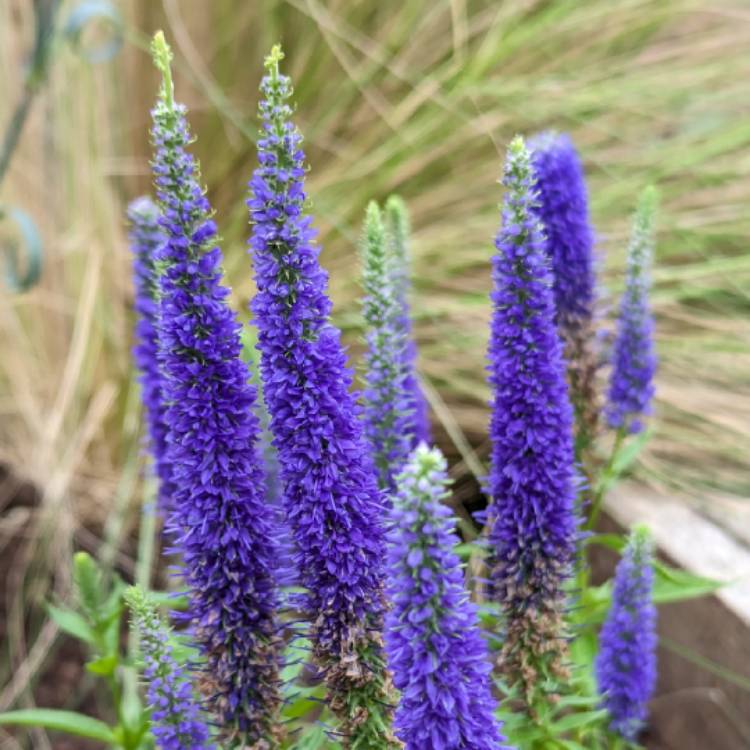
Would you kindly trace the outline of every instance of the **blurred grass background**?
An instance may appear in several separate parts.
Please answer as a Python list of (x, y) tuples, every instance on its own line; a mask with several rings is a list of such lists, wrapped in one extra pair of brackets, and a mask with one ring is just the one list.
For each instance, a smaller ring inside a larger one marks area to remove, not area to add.
[[(498, 182), (505, 146), (513, 135), (551, 128), (571, 132), (586, 165), (601, 262), (603, 310), (609, 320), (619, 292), (630, 214), (641, 186), (654, 181), (663, 193), (653, 291), (660, 359), (656, 433), (638, 468), (643, 480), (705, 501), (715, 493), (746, 498), (750, 484), (750, 251), (750, 7), (742, 0), (591, 0), (582, 4), (565, 0), (286, 0), (192, 0), (125, 0), (116, 4), (125, 21), (125, 46), (111, 62), (91, 66), (60, 40), (56, 43), (49, 82), (36, 101), (0, 197), (33, 215), (48, 250), (41, 284), (27, 294), (0, 293), (0, 463), (7, 468), (0, 504), (5, 533), (15, 524), (38, 543), (24, 547), (14, 592), (35, 580), (32, 567), (63, 559), (74, 543), (95, 549), (126, 568), (132, 563), (121, 543), (138, 520), (140, 459), (139, 399), (131, 373), (131, 283), (123, 216), (124, 203), (149, 188), (147, 127), (157, 81), (145, 49), (152, 31), (162, 27), (176, 50), (177, 97), (188, 105), (209, 195), (217, 210), (234, 304), (244, 312), (253, 287), (245, 246), (248, 230), (243, 197), (255, 160), (257, 90), (264, 55), (276, 40), (284, 44), (311, 168), (308, 184), (339, 322), (356, 350), (359, 329), (356, 243), (366, 202), (398, 191), (410, 206), (414, 227), (415, 305), (422, 371), (450, 433), (464, 437), (483, 455), (487, 419), (484, 356), (488, 316), (489, 265), (501, 194)], [(22, 92), (24, 66), (33, 40), (33, 4), (25, 0), (0, 0), (0, 129)], [(6, 602), (19, 657), (25, 653), (21, 623), (25, 594)], [(41, 511), (10, 507), (21, 481), (39, 490)], [(68, 583), (62, 571), (54, 585), (63, 593)], [(77, 4), (62, 2), (61, 19)]]

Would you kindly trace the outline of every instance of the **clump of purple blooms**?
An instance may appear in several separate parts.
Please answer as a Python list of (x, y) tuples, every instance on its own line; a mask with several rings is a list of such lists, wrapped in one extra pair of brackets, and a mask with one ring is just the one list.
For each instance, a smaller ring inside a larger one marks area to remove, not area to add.
[(149, 436), (149, 447), (153, 457), (155, 470), (159, 483), (159, 505), (163, 512), (167, 510), (171, 493), (170, 480), (170, 466), (166, 458), (167, 430), (163, 420), (163, 407), (158, 360), (158, 283), (155, 265), (157, 254), (166, 237), (159, 223), (159, 209), (149, 197), (143, 195), (128, 206), (127, 215), (130, 227), (130, 244), (133, 255), (133, 274), (135, 293), (134, 308), (137, 318), (135, 333), (137, 342), (132, 352), (139, 372)]
[(221, 284), (221, 257), (210, 207), (200, 185), (198, 164), (186, 149), (191, 140), (183, 106), (174, 103), (169, 65), (171, 55), (162, 36), (156, 36), (152, 51), (165, 80), (153, 112), (152, 140), (155, 151), (152, 167), (166, 241), (157, 256), (160, 309), (158, 322), (159, 358), (168, 440), (167, 457), (172, 466), (173, 493), (168, 528), (176, 551), (181, 552), (184, 575), (190, 586), (190, 617), (194, 636), (207, 660), (201, 687), (228, 743), (244, 746), (265, 742), (273, 748), (279, 731), (277, 713), (280, 703), (278, 676), (280, 663), (274, 564), (275, 550), (273, 528), (266, 512), (261, 465), (256, 446), (261, 427), (253, 411), (256, 396), (246, 364), (241, 360), (240, 326), (227, 303), (228, 289)]
[(404, 386), (411, 402), (409, 411), (412, 423), (409, 432), (412, 437), (412, 448), (423, 442), (429, 445), (432, 441), (429, 414), (429, 407), (419, 382), (416, 366), (417, 360), (417, 348), (413, 333), (410, 298), (411, 290), (411, 276), (409, 246), (410, 224), (406, 204), (399, 196), (393, 195), (387, 199), (385, 206), (385, 223), (391, 258), (391, 276), (399, 309), (394, 325), (405, 341), (402, 356), (405, 369), (405, 379)]
[(493, 309), (488, 356), (489, 382), (493, 392), (490, 434), (492, 442), (491, 465), (488, 487), (492, 500), (489, 510), (492, 595), (501, 607), (505, 625), (500, 662), (511, 683), (517, 686), (530, 709), (543, 698), (547, 683), (566, 679), (566, 648), (563, 618), (565, 607), (564, 583), (570, 574), (577, 538), (571, 408), (568, 397), (562, 349), (555, 327), (551, 273), (536, 211), (537, 197), (529, 154), (521, 136), (510, 143), (503, 180), (506, 191), (492, 265), (493, 289), (491, 295)]
[(326, 294), (327, 276), (318, 263), (319, 248), (314, 245), (310, 217), (305, 215), (304, 158), (301, 135), (291, 121), (291, 81), (279, 72), (280, 48), (276, 46), (266, 61), (267, 73), (262, 82), (260, 111), (263, 127), (258, 144), (259, 166), (251, 179), (248, 205), (253, 228), (251, 246), (257, 292), (251, 307), (258, 327), (264, 395), (271, 415), (271, 428), (279, 457), (285, 507), (295, 538), (299, 579), (306, 592), (301, 606), (310, 623), (314, 657), (326, 681), (329, 706), (338, 719), (346, 747), (398, 747), (389, 734), (391, 696), (381, 637), (385, 601), (383, 591), (384, 505), (351, 386), (352, 380), (338, 332), (329, 321), (331, 304)]
[(545, 251), (551, 262), (556, 324), (564, 344), (571, 400), (576, 416), (578, 447), (582, 448), (589, 444), (594, 436), (598, 419), (598, 410), (595, 381), (597, 366), (597, 355), (594, 349), (594, 308), (596, 296), (595, 260), (593, 251), (594, 237), (589, 215), (587, 191), (581, 162), (573, 143), (567, 135), (548, 132), (534, 137), (529, 143), (537, 193), (535, 212), (542, 225)]
[(381, 213), (376, 203), (372, 202), (367, 207), (360, 252), (363, 260), (362, 282), (364, 293), (362, 303), (367, 349), (365, 356), (365, 388), (363, 393), (365, 434), (369, 442), (377, 471), (380, 487), (390, 494), (394, 491), (396, 478), (408, 458), (413, 442), (415, 404), (412, 391), (407, 390), (406, 337), (402, 327), (397, 324), (404, 311), (397, 297), (393, 268), (394, 259), (388, 248)]
[(146, 690), (151, 712), (151, 729), (158, 750), (208, 750), (214, 746), (210, 739), (208, 726), (193, 691), (189, 676), (175, 660), (168, 627), (160, 618), (153, 603), (141, 589), (134, 587), (127, 591), (126, 597), (139, 638), (139, 647), (145, 662), (143, 674), (146, 682)]
[(611, 609), (603, 626), (599, 638), (600, 648), (596, 663), (597, 680), (604, 705), (610, 713), (612, 730), (633, 742), (648, 715), (648, 703), (654, 690), (656, 679), (656, 609), (652, 602), (653, 575), (652, 560), (652, 545), (647, 529), (637, 527), (632, 533), (622, 558), (618, 564), (615, 575)]
[(651, 413), (654, 390), (653, 380), (657, 363), (653, 340), (653, 320), (648, 300), (650, 281), (649, 276), (654, 244), (654, 217), (657, 199), (656, 189), (649, 187), (643, 191), (635, 214), (630, 242), (628, 247), (625, 289), (621, 302), (617, 333), (614, 346), (608, 404), (606, 414), (609, 425), (625, 434), (641, 432), (644, 428), (643, 417)]
[[(152, 114), (153, 168), (157, 205), (142, 197), (128, 207), (138, 321), (135, 353), (171, 551), (178, 554), (189, 597), (184, 638), (194, 640), (200, 657), (188, 668), (175, 660), (174, 639), (145, 592), (131, 588), (125, 596), (140, 635), (155, 744), (165, 750), (210, 749), (213, 736), (228, 750), (273, 750), (310, 740), (283, 727), (282, 705), (288, 697), (295, 716), (301, 703), (280, 678), (285, 640), (299, 653), (311, 646), (310, 661), (299, 670), (316, 717), (346, 750), (507, 750), (505, 732), (522, 747), (549, 747), (574, 703), (558, 708), (557, 694), (576, 689), (576, 673), (569, 669), (570, 579), (579, 540), (572, 415), (578, 416), (579, 449), (594, 438), (596, 422), (593, 343), (595, 287), (592, 233), (581, 162), (569, 138), (549, 133), (535, 138), (530, 151), (519, 136), (510, 143), (502, 182), (506, 190), (492, 264), (492, 317), (488, 354), (492, 442), (487, 519), (488, 605), (482, 617), (494, 618), (501, 680), (496, 685), (476, 606), (469, 599), (448, 492), (447, 461), (431, 448), (427, 404), (419, 384), (409, 305), (408, 214), (401, 198), (389, 197), (383, 215), (374, 201), (367, 208), (362, 241), (366, 366), (364, 407), (360, 409), (338, 330), (330, 323), (331, 305), (306, 204), (303, 138), (291, 120), (291, 82), (278, 68), (284, 54), (274, 46), (261, 84), (259, 162), (250, 183), (251, 252), (257, 291), (251, 306), (258, 332), (257, 347), (243, 346), (240, 325), (228, 303), (212, 211), (202, 187), (184, 107), (174, 102), (169, 49), (160, 31), (151, 48), (164, 82)], [(595, 675), (612, 730), (632, 742), (645, 720), (656, 674), (651, 542), (645, 529), (634, 530), (617, 569), (611, 608), (601, 632)], [(640, 430), (653, 395), (654, 356), (648, 290), (655, 193), (645, 190), (635, 217), (606, 415), (619, 437)], [(597, 723), (591, 738), (607, 733), (599, 712), (589, 712)], [(500, 722), (496, 687), (507, 693)], [(259, 369), (264, 401), (250, 374)], [(191, 676), (204, 699), (194, 696)]]
[(459, 540), (454, 531), (455, 516), (441, 501), (448, 495), (446, 463), (440, 451), (419, 444), (397, 481), (398, 490), (390, 516), (388, 563), (390, 573), (388, 591), (393, 607), (386, 620), (386, 645), (396, 687), (402, 692), (395, 719), (397, 734), (408, 750), (502, 750), (504, 739), (495, 715), (496, 701), (493, 697), (487, 648), (479, 627), (476, 608), (469, 600), (464, 584), (464, 573), (454, 549)]

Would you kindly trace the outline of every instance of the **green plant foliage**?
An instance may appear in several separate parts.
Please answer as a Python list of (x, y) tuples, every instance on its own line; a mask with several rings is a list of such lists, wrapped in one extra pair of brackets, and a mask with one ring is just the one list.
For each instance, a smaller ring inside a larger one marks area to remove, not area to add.
[(0, 714), (0, 724), (23, 726), (37, 726), (99, 740), (122, 750), (144, 750), (150, 746), (148, 711), (144, 709), (138, 693), (136, 674), (124, 654), (122, 641), (125, 585), (116, 575), (107, 581), (99, 564), (86, 552), (78, 552), (73, 557), (73, 578), (75, 586), (76, 600), (72, 608), (49, 604), (46, 609), (49, 617), (63, 632), (85, 644), (90, 655), (85, 665), (88, 672), (102, 680), (108, 688), (111, 708), (117, 720), (112, 726), (75, 712), (39, 708)]
[(42, 727), (47, 729), (65, 732), (74, 735), (100, 741), (113, 746), (119, 745), (115, 731), (103, 722), (83, 714), (70, 711), (37, 708), (0, 713), (0, 726), (9, 726)]

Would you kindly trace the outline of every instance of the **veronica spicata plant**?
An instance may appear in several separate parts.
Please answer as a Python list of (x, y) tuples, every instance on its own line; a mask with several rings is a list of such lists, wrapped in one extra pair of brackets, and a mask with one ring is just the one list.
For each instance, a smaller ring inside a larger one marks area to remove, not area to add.
[(503, 644), (499, 662), (511, 685), (516, 686), (532, 714), (547, 702), (547, 693), (554, 690), (555, 683), (567, 679), (564, 619), (565, 601), (564, 584), (570, 573), (576, 544), (577, 523), (574, 511), (574, 459), (572, 437), (572, 410), (568, 399), (562, 350), (555, 326), (552, 280), (536, 210), (536, 190), (529, 154), (521, 136), (510, 143), (503, 180), (506, 191), (493, 263), (492, 318), (488, 356), (489, 381), (492, 391), (490, 434), (492, 445), (489, 490), (492, 500), (489, 510), (492, 592), (504, 616)]
[(143, 673), (151, 716), (151, 732), (159, 749), (166, 750), (207, 750), (214, 747), (209, 738), (209, 729), (193, 690), (189, 676), (175, 658), (168, 627), (158, 614), (154, 604), (142, 589), (132, 586), (125, 595), (139, 639), (139, 647), (145, 663)]
[(571, 400), (576, 417), (576, 441), (579, 455), (591, 442), (595, 435), (599, 412), (595, 381), (598, 357), (594, 347), (594, 309), (596, 294), (595, 261), (593, 250), (594, 236), (589, 216), (587, 189), (579, 156), (568, 135), (554, 133), (542, 133), (529, 142), (537, 192), (537, 205), (535, 210), (543, 228), (545, 251), (551, 261), (556, 321), (564, 346)]
[(396, 324), (403, 311), (397, 297), (393, 272), (393, 257), (388, 251), (381, 213), (376, 203), (372, 202), (367, 207), (361, 247), (363, 266), (362, 281), (364, 292), (362, 303), (367, 349), (365, 357), (364, 422), (366, 436), (370, 444), (381, 488), (391, 493), (395, 488), (395, 479), (408, 458), (413, 441), (414, 413), (415, 406), (412, 395), (407, 389), (407, 370), (405, 354), (406, 338), (401, 326)]
[(621, 303), (613, 355), (612, 370), (606, 414), (609, 425), (624, 434), (641, 432), (644, 428), (643, 417), (651, 413), (654, 390), (653, 380), (657, 363), (653, 340), (653, 320), (649, 304), (650, 268), (654, 247), (654, 220), (657, 198), (656, 189), (650, 186), (643, 191), (635, 214), (627, 256), (626, 283)]
[(479, 628), (476, 608), (468, 599), (460, 560), (453, 550), (459, 540), (454, 530), (456, 516), (441, 502), (447, 495), (446, 462), (439, 450), (419, 444), (397, 481), (398, 490), (390, 516), (388, 563), (388, 590), (393, 606), (386, 619), (386, 644), (395, 684), (402, 691), (395, 722), (398, 736), (409, 750), (500, 750), (504, 741), (499, 723), (494, 714), (496, 702), (493, 696), (487, 647)]
[(228, 747), (276, 746), (279, 733), (279, 642), (276, 609), (273, 527), (266, 511), (261, 464), (256, 446), (261, 429), (253, 410), (256, 397), (247, 365), (241, 360), (240, 326), (227, 304), (228, 289), (221, 284), (221, 261), (211, 209), (200, 184), (199, 165), (186, 149), (191, 140), (183, 106), (174, 102), (170, 66), (171, 54), (160, 32), (153, 42), (154, 59), (163, 76), (163, 85), (152, 113), (153, 175), (162, 216), (160, 222), (167, 238), (159, 254), (159, 354), (173, 486), (172, 509), (168, 526), (175, 548), (182, 556), (183, 572), (190, 588), (189, 616), (194, 635), (206, 659), (201, 685)]
[(405, 380), (405, 387), (411, 402), (410, 413), (412, 424), (409, 430), (412, 437), (412, 448), (424, 441), (428, 446), (431, 442), (431, 432), (428, 404), (419, 382), (416, 366), (417, 360), (417, 348), (413, 333), (410, 301), (411, 287), (411, 273), (409, 247), (410, 225), (408, 212), (404, 201), (398, 196), (392, 195), (387, 200), (385, 206), (385, 223), (392, 259), (392, 269), (391, 274), (399, 307), (399, 311), (395, 321), (395, 326), (405, 340), (402, 356), (406, 371)]
[(616, 570), (610, 611), (600, 633), (600, 648), (596, 663), (597, 680), (604, 704), (611, 717), (611, 729), (628, 740), (634, 741), (648, 714), (648, 703), (654, 690), (656, 679), (656, 609), (652, 602), (653, 577), (652, 560), (652, 544), (647, 529), (640, 527), (634, 530)]
[(169, 463), (166, 459), (167, 439), (167, 429), (163, 419), (163, 407), (158, 359), (158, 338), (157, 334), (158, 314), (156, 256), (165, 239), (165, 235), (159, 224), (160, 213), (155, 203), (146, 195), (131, 202), (127, 210), (127, 216), (130, 226), (130, 244), (133, 255), (133, 273), (135, 293), (134, 307), (137, 317), (135, 332), (137, 342), (133, 350), (134, 359), (140, 374), (140, 380), (149, 436), (149, 447), (153, 457), (155, 471), (159, 481), (159, 507), (166, 512), (171, 492)]
[(304, 158), (301, 135), (291, 121), (291, 80), (279, 72), (280, 48), (275, 46), (266, 61), (267, 75), (262, 80), (260, 114), (263, 124), (258, 146), (259, 166), (251, 179), (248, 205), (253, 226), (251, 246), (257, 292), (251, 306), (258, 326), (264, 394), (271, 417), (271, 427), (279, 457), (285, 505), (295, 538), (300, 582), (306, 591), (301, 607), (309, 620), (314, 659), (324, 675), (330, 707), (336, 716), (346, 748), (387, 748), (398, 747), (390, 732), (391, 692), (382, 648), (384, 527), (384, 504), (360, 420), (339, 333), (329, 322), (331, 303), (326, 294), (327, 275), (320, 267), (310, 217), (305, 215)]

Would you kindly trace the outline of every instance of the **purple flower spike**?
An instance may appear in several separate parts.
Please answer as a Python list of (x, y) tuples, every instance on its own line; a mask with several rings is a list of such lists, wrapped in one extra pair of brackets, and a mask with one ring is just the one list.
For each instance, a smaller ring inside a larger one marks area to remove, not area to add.
[(405, 339), (403, 331), (396, 323), (403, 311), (397, 299), (392, 271), (393, 259), (387, 248), (384, 228), (379, 207), (372, 201), (367, 209), (362, 241), (363, 272), (362, 277), (364, 292), (362, 307), (366, 326), (365, 337), (367, 343), (365, 381), (366, 386), (363, 394), (365, 435), (371, 445), (380, 487), (390, 494), (395, 490), (395, 478), (408, 459), (413, 440), (414, 406), (412, 392), (407, 391), (406, 379), (408, 371), (405, 361)]
[(266, 61), (267, 73), (261, 84), (263, 129), (258, 144), (259, 165), (252, 178), (248, 203), (253, 229), (251, 247), (257, 291), (252, 307), (258, 328), (264, 396), (271, 416), (271, 428), (279, 457), (285, 507), (295, 538), (300, 582), (306, 592), (301, 606), (310, 622), (314, 657), (325, 678), (330, 705), (346, 748), (394, 748), (398, 746), (390, 734), (390, 688), (382, 650), (384, 528), (382, 524), (384, 505), (364, 435), (338, 330), (328, 322), (331, 304), (326, 294), (327, 276), (320, 266), (309, 217), (305, 215), (304, 162), (300, 133), (291, 122), (291, 81), (279, 73), (280, 47), (275, 47)]
[(494, 715), (496, 704), (492, 691), (487, 646), (481, 634), (475, 606), (469, 601), (464, 585), (464, 573), (459, 559), (452, 549), (460, 541), (454, 531), (455, 517), (441, 501), (446, 495), (447, 477), (445, 460), (440, 452), (422, 444), (416, 448), (398, 481), (398, 491), (391, 514), (392, 528), (389, 537), (389, 594), (394, 606), (386, 619), (386, 645), (395, 683), (402, 694), (395, 720), (396, 732), (408, 750), (502, 750), (505, 739), (500, 733), (501, 725)]
[(502, 226), (496, 238), (497, 251), (493, 259), (492, 321), (488, 355), (489, 382), (493, 392), (490, 432), (492, 447), (489, 487), (492, 503), (489, 509), (492, 589), (506, 620), (500, 663), (512, 684), (517, 686), (531, 711), (538, 700), (545, 700), (546, 682), (565, 679), (566, 647), (562, 622), (565, 604), (564, 581), (569, 576), (577, 538), (577, 523), (574, 511), (574, 460), (572, 438), (572, 410), (568, 399), (561, 345), (555, 329), (551, 274), (535, 209), (536, 192), (529, 157), (523, 138), (515, 137), (509, 148), (503, 182), (506, 188)]
[(165, 409), (164, 420), (169, 429), (168, 458), (171, 462), (174, 490), (169, 527), (176, 550), (182, 554), (184, 575), (190, 586), (190, 616), (195, 637), (207, 661), (201, 685), (228, 747), (277, 747), (278, 734), (280, 640), (275, 613), (277, 598), (274, 579), (275, 550), (272, 524), (267, 512), (260, 459), (256, 447), (261, 428), (253, 410), (257, 393), (249, 383), (249, 369), (241, 359), (240, 326), (226, 302), (228, 290), (221, 282), (221, 255), (216, 243), (216, 229), (208, 202), (201, 187), (198, 164), (186, 149), (191, 140), (184, 107), (173, 102), (169, 66), (171, 55), (162, 34), (156, 34), (153, 47), (155, 61), (165, 77), (162, 92), (152, 112), (155, 183), (167, 240), (158, 257), (160, 292), (159, 346)]
[(215, 746), (210, 742), (208, 727), (195, 696), (188, 676), (174, 658), (169, 629), (159, 616), (153, 603), (141, 589), (134, 587), (126, 591), (126, 598), (139, 638), (139, 646), (145, 662), (143, 675), (146, 681), (146, 690), (151, 713), (151, 732), (159, 750), (208, 750)]
[(406, 370), (405, 388), (410, 397), (412, 408), (411, 412), (413, 423), (409, 430), (412, 437), (412, 448), (422, 442), (429, 445), (432, 441), (429, 414), (429, 406), (420, 386), (416, 368), (417, 356), (417, 347), (413, 336), (410, 303), (409, 299), (411, 291), (409, 245), (409, 217), (405, 203), (399, 196), (391, 195), (386, 202), (385, 211), (387, 232), (393, 258), (393, 268), (392, 275), (400, 311), (396, 319), (396, 326), (400, 331), (406, 342), (403, 352), (403, 359)]
[(648, 703), (654, 690), (656, 679), (656, 609), (652, 602), (653, 577), (651, 541), (647, 529), (637, 528), (633, 532), (615, 574), (611, 608), (600, 634), (600, 649), (596, 662), (596, 674), (604, 705), (610, 713), (612, 730), (633, 742), (648, 716)]
[(626, 285), (621, 303), (617, 334), (613, 352), (613, 369), (611, 375), (607, 419), (610, 426), (626, 433), (638, 433), (644, 429), (643, 417), (651, 414), (654, 391), (653, 380), (657, 364), (653, 338), (653, 321), (648, 298), (650, 282), (649, 274), (654, 245), (654, 217), (658, 195), (653, 187), (648, 187), (642, 193), (634, 219), (633, 229), (628, 250)]
[(543, 133), (532, 139), (529, 145), (538, 194), (536, 214), (543, 226), (545, 249), (552, 265), (556, 323), (565, 348), (571, 399), (576, 415), (578, 448), (585, 448), (595, 436), (599, 413), (595, 383), (597, 364), (594, 329), (594, 307), (596, 299), (594, 236), (590, 221), (587, 192), (583, 170), (578, 154), (569, 136), (555, 133)]
[(157, 321), (158, 307), (157, 295), (158, 283), (155, 265), (156, 255), (165, 240), (165, 235), (159, 224), (159, 209), (149, 197), (142, 196), (129, 204), (127, 215), (130, 226), (130, 244), (133, 255), (133, 272), (135, 291), (134, 307), (137, 317), (135, 332), (137, 342), (133, 351), (141, 385), (149, 436), (149, 445), (159, 483), (159, 507), (164, 512), (168, 511), (171, 492), (169, 463), (166, 459), (167, 429), (163, 421), (163, 407), (158, 360)]

